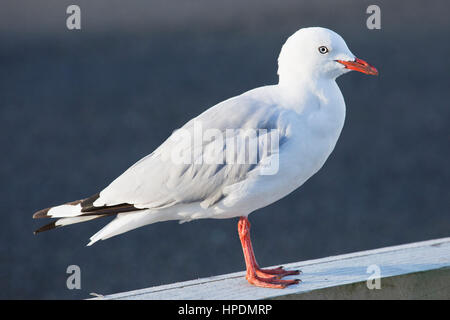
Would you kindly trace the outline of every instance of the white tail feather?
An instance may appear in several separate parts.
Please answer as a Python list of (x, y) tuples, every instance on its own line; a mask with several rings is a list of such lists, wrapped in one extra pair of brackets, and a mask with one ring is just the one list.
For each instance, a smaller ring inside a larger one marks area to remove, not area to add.
[(117, 215), (115, 219), (108, 224), (90, 238), (91, 241), (86, 245), (89, 246), (100, 240), (104, 240), (123, 233), (140, 227), (149, 224), (164, 220), (166, 219), (161, 220), (159, 216), (153, 212), (146, 210), (145, 211), (133, 212), (121, 213)]
[(90, 215), (90, 216), (75, 217), (63, 218), (59, 219), (55, 222), (55, 226), (65, 226), (78, 223), (87, 221), (101, 217), (101, 216)]

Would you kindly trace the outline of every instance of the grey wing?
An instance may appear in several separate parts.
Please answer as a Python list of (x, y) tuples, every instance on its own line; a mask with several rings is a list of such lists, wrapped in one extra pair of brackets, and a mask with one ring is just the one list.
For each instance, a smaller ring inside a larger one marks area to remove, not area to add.
[[(208, 207), (224, 197), (224, 188), (244, 180), (259, 170), (265, 159), (270, 156), (270, 152), (261, 152), (261, 148), (267, 149), (271, 143), (271, 132), (275, 129), (277, 133), (277, 142), (280, 147), (288, 137), (288, 126), (282, 111), (269, 104), (257, 102), (250, 98), (240, 96), (225, 101), (206, 111), (175, 132), (155, 151), (132, 166), (101, 192), (99, 198), (94, 202), (95, 206), (111, 206), (125, 203), (132, 204), (137, 208), (165, 208), (181, 203), (201, 202), (202, 206)], [(257, 144), (259, 150), (257, 156), (249, 149)], [(195, 138), (200, 125), (202, 139)], [(244, 142), (245, 149), (240, 148), (239, 141)], [(189, 144), (186, 137), (192, 138)]]

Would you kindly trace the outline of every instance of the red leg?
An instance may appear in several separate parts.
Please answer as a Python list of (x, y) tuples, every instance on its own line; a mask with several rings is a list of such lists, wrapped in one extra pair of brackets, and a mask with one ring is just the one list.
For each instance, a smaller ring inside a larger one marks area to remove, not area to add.
[(245, 260), (247, 273), (246, 278), (250, 283), (260, 287), (279, 288), (284, 288), (288, 285), (300, 283), (300, 279), (288, 280), (281, 280), (280, 278), (287, 275), (299, 274), (299, 270), (287, 271), (280, 267), (272, 269), (261, 269), (258, 265), (255, 258), (250, 237), (250, 223), (246, 217), (240, 217), (238, 224), (238, 231), (241, 242)]

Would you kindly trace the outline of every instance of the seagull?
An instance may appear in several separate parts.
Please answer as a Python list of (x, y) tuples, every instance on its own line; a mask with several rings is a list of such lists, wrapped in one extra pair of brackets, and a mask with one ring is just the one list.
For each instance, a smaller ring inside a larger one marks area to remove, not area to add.
[(378, 75), (377, 69), (352, 53), (341, 36), (327, 28), (311, 27), (300, 29), (288, 38), (282, 47), (278, 60), (279, 83), (256, 88), (221, 102), (205, 111), (174, 132), (154, 151), (134, 164), (100, 192), (90, 197), (41, 210), (34, 214), (32, 218), (56, 218), (52, 222), (38, 229), (35, 233), (104, 217), (115, 216), (113, 220), (90, 238), (89, 246), (94, 243), (152, 223), (171, 220), (183, 222), (207, 218), (238, 218), (238, 234), (241, 242), (246, 268), (246, 278), (251, 285), (269, 288), (280, 288), (299, 283), (300, 279), (281, 279), (286, 276), (299, 274), (300, 270), (287, 270), (282, 267), (267, 269), (260, 268), (255, 258), (250, 237), (249, 214), (285, 197), (303, 184), (321, 168), (335, 147), (344, 124), (346, 108), (343, 96), (335, 80), (341, 75), (353, 70), (370, 75)]

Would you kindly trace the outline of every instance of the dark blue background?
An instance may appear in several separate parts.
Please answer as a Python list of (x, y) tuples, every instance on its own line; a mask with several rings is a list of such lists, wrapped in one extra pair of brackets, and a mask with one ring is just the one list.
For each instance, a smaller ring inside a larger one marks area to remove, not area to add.
[[(244, 270), (244, 263), (237, 234), (237, 220), (203, 220), (179, 225), (173, 221), (144, 227), (87, 248), (88, 238), (108, 221), (98, 220), (34, 236), (31, 232), (44, 222), (30, 219), (35, 210), (89, 196), (101, 190), (130, 165), (156, 148), (173, 130), (212, 105), (257, 86), (276, 83), (276, 58), (285, 39), (299, 28), (317, 25), (331, 28), (342, 35), (353, 53), (379, 68), (380, 77), (351, 73), (337, 79), (347, 103), (346, 124), (335, 150), (321, 171), (299, 189), (284, 199), (251, 215), (253, 242), (260, 265), (268, 266), (350, 252), (448, 236), (450, 228), (449, 109), (450, 36), (447, 1), (408, 1), (406, 5), (378, 1), (382, 11), (382, 30), (370, 31), (365, 25), (367, 1), (326, 1), (321, 5), (281, 0), (276, 6), (267, 1), (223, 4), (218, 7), (205, 1), (187, 6), (158, 10), (160, 1), (135, 1), (109, 6), (80, 1), (83, 19), (81, 32), (65, 30), (65, 9), (70, 2), (40, 1), (45, 11), (30, 3), (4, 2), (0, 15), (0, 127), (1, 155), (0, 298), (86, 298), (90, 292), (105, 294)], [(72, 264), (80, 265), (82, 290), (66, 289), (66, 267)]]

